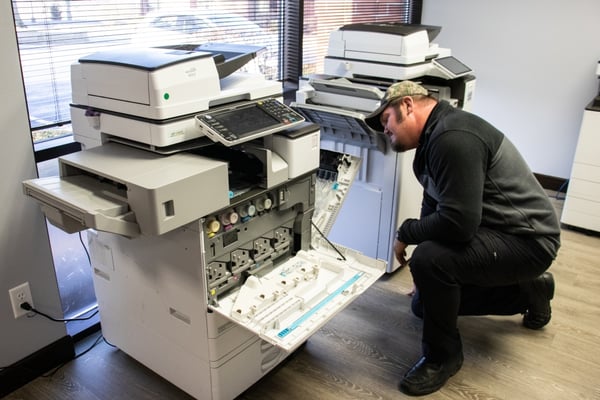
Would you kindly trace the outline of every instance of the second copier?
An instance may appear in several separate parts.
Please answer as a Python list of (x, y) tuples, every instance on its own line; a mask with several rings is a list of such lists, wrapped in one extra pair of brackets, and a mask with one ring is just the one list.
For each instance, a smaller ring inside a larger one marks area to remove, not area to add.
[(442, 48), (432, 42), (442, 28), (434, 26), (382, 22), (346, 25), (331, 33), (323, 73), (302, 77), (293, 107), (307, 119), (321, 126), (321, 148), (355, 156), (361, 159), (360, 170), (328, 235), (333, 241), (358, 250), (368, 256), (386, 260), (388, 273), (400, 267), (393, 254), (392, 247), (396, 229), (405, 218), (419, 216), (422, 190), (412, 172), (413, 151), (397, 154), (389, 150), (388, 139), (382, 132), (375, 132), (365, 124), (364, 117), (376, 109), (386, 90), (392, 83), (408, 79), (420, 82), (435, 96), (463, 109), (470, 110), (475, 86), (475, 79), (470, 68), (451, 55), (450, 49)]

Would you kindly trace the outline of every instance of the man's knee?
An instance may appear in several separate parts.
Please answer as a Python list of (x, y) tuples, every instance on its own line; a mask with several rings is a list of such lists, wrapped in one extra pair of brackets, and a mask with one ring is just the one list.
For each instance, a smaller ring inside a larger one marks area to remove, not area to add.
[(436, 256), (435, 255), (439, 253), (439, 245), (431, 241), (427, 241), (419, 244), (414, 250), (411, 257), (410, 264), (411, 272), (415, 280), (424, 277), (431, 276), (435, 263)]
[(427, 241), (421, 243), (415, 248), (411, 257), (410, 266), (411, 273), (414, 281), (417, 286), (428, 287), (436, 283), (451, 284), (456, 283), (455, 270), (456, 264), (456, 260), (453, 256), (453, 249), (438, 242), (432, 241)]

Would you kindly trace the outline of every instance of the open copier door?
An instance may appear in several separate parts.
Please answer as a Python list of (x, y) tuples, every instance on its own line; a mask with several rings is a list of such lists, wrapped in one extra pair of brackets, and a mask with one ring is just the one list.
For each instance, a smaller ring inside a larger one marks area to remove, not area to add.
[(336, 252), (325, 252), (317, 250), (302, 251), (264, 276), (250, 276), (239, 290), (208, 306), (229, 319), (253, 332), (264, 340), (289, 352), (298, 347), (341, 310), (376, 281), (385, 271), (385, 262), (369, 259), (359, 253), (337, 247), (344, 259)]

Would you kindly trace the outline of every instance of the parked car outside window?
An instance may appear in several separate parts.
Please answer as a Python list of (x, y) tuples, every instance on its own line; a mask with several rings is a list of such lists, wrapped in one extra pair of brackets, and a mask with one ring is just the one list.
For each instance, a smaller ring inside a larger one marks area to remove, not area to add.
[(249, 63), (244, 69), (250, 72), (258, 72), (263, 74), (269, 79), (276, 79), (278, 59), (278, 39), (276, 35), (262, 28), (257, 24), (237, 14), (215, 9), (188, 9), (179, 11), (159, 11), (149, 13), (139, 22), (131, 39), (131, 45), (160, 46), (190, 44), (223, 43), (243, 44), (264, 47), (262, 51), (258, 52), (256, 59)]

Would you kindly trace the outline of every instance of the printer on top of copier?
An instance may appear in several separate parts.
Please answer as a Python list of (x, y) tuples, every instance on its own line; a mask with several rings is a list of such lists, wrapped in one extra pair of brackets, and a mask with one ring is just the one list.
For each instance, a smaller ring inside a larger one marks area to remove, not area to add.
[(377, 23), (361, 23), (346, 25), (331, 33), (329, 41), (328, 51), (324, 61), (325, 72), (333, 75), (357, 78), (364, 77), (369, 78), (376, 77), (393, 80), (405, 80), (417, 78), (424, 76), (434, 76), (446, 79), (458, 78), (472, 72), (470, 68), (451, 55), (450, 49), (440, 47), (431, 41), (437, 36), (441, 29), (437, 26), (391, 22), (381, 22)]
[(281, 99), (281, 83), (265, 79), (263, 75), (236, 71), (254, 57), (261, 48), (256, 46), (221, 43), (209, 43), (202, 45), (185, 45), (157, 48), (122, 48), (100, 51), (81, 58), (71, 66), (72, 93), (71, 116), (75, 139), (87, 148), (96, 146), (109, 140), (120, 140), (161, 153), (171, 153), (207, 142), (203, 131), (194, 118), (197, 114), (222, 105), (228, 105), (236, 102), (272, 98)]
[(374, 62), (382, 62), (403, 65), (411, 65), (423, 62), (437, 56), (449, 55), (449, 49), (442, 49), (436, 44), (432, 42), (440, 31), (440, 27), (436, 26), (415, 24), (410, 25), (390, 22), (382, 23), (360, 23), (345, 25), (330, 33), (328, 52), (327, 56), (348, 59), (365, 59), (365, 55)]

